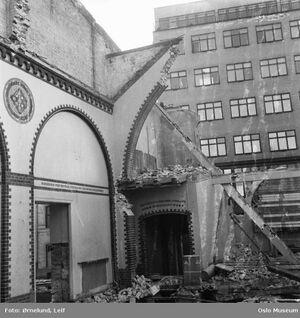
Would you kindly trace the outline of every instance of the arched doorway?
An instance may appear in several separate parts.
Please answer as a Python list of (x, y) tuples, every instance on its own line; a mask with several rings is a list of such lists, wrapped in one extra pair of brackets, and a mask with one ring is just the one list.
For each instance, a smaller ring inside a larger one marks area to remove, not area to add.
[(192, 236), (189, 225), (190, 222), (188, 213), (179, 213), (173, 212), (171, 213), (161, 213), (154, 215), (142, 217), (140, 224), (142, 233), (143, 259), (145, 271), (148, 276), (156, 275), (160, 276), (173, 275), (183, 275), (183, 256), (192, 254)]
[[(35, 179), (34, 190), (35, 216), (35, 260), (36, 290), (48, 291), (48, 302), (51, 293), (52, 301), (59, 302), (65, 302), (72, 299), (77, 295), (101, 288), (113, 281), (113, 258), (111, 213), (112, 193), (111, 188), (112, 184), (111, 173), (107, 157), (100, 139), (93, 125), (85, 115), (77, 110), (61, 109), (50, 116), (43, 124), (35, 144), (33, 170)], [(47, 281), (47, 286), (39, 286), (40, 281)], [(45, 303), (45, 296), (39, 299)]]

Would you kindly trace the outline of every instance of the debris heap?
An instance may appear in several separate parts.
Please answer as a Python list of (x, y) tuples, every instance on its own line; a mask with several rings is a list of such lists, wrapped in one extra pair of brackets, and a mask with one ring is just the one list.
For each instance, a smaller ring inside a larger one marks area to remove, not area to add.
[(173, 166), (169, 166), (165, 168), (161, 169), (148, 169), (144, 170), (141, 174), (133, 178), (123, 177), (117, 180), (116, 186), (120, 188), (121, 187), (125, 186), (127, 187), (131, 185), (133, 186), (154, 185), (166, 183), (181, 183), (185, 181), (190, 178), (192, 179), (197, 177), (199, 174), (208, 176), (208, 170), (200, 166), (196, 167), (192, 166), (187, 166), (175, 165)]
[(201, 288), (202, 292), (209, 291), (214, 291), (216, 296), (216, 300), (221, 302), (240, 301), (245, 301), (245, 299), (254, 299), (255, 302), (259, 302), (259, 298), (266, 302), (271, 301), (273, 295), (278, 295), (284, 293), (288, 288), (296, 290), (300, 288), (300, 282), (295, 281), (271, 272), (268, 270), (264, 256), (261, 252), (253, 251), (250, 246), (240, 244), (231, 257), (229, 262), (225, 264), (232, 266), (234, 270), (230, 273), (219, 272), (219, 273), (211, 278), (209, 282), (202, 283)]
[(117, 288), (111, 288), (101, 293), (96, 294), (88, 297), (84, 297), (77, 300), (77, 302), (92, 303), (90, 302), (103, 303), (123, 303), (134, 302), (147, 296), (155, 294), (159, 289), (159, 287), (155, 286), (150, 279), (145, 278), (142, 274), (141, 276), (136, 275), (132, 282), (132, 286), (121, 290), (119, 292)]

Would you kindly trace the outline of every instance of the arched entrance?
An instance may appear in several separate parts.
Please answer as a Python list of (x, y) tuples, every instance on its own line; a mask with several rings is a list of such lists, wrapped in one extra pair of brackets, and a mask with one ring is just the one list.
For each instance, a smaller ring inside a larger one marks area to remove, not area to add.
[[(42, 125), (35, 143), (33, 158), (33, 171), (35, 179), (34, 187), (35, 223), (35, 269), (36, 281), (35, 286), (38, 291), (48, 292), (48, 302), (51, 293), (52, 301), (59, 302), (66, 302), (78, 295), (102, 288), (113, 281), (113, 254), (112, 237), (114, 237), (112, 219), (112, 178), (108, 155), (102, 141), (101, 137), (91, 121), (80, 111), (73, 109), (60, 109), (51, 115)], [(45, 301), (47, 295), (43, 294), (37, 301)], [(47, 286), (40, 286), (41, 281), (47, 281)]]
[(188, 255), (192, 254), (192, 235), (190, 227), (190, 214), (187, 212), (176, 212), (168, 213), (166, 212), (142, 217), (140, 221), (142, 246), (143, 246), (143, 260), (145, 272), (148, 276), (156, 275), (160, 276), (173, 275), (183, 275), (183, 255)]

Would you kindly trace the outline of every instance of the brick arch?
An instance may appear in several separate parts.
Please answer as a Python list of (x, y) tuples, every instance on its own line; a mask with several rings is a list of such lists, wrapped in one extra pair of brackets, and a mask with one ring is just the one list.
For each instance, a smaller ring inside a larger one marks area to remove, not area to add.
[(122, 178), (128, 178), (132, 176), (133, 168), (134, 153), (136, 148), (137, 143), (144, 123), (148, 115), (158, 99), (166, 88), (167, 87), (158, 82), (157, 83), (148, 96), (138, 111), (133, 122), (128, 135), (125, 148), (125, 152), (123, 157)]
[(189, 238), (188, 245), (190, 252), (191, 255), (193, 255), (195, 251), (194, 234), (193, 229), (192, 216), (192, 212), (188, 210), (162, 209), (161, 209), (157, 211), (150, 211), (140, 216), (139, 215), (138, 224), (138, 231), (139, 257), (141, 261), (142, 265), (142, 266), (141, 270), (145, 272), (147, 268), (144, 268), (145, 264), (146, 253), (145, 238), (145, 220), (155, 216), (168, 215), (182, 215), (187, 216), (188, 228), (188, 234)]
[(10, 281), (10, 274), (11, 276), (9, 261), (11, 253), (10, 246), (11, 237), (10, 232), (11, 223), (10, 218), (9, 195), (8, 176), (10, 172), (10, 158), (6, 134), (1, 121), (0, 123), (0, 149), (1, 171), (1, 240), (0, 244), (1, 248), (1, 281), (0, 286), (1, 290), (0, 293), (1, 299), (0, 301), (3, 302), (10, 298), (10, 291), (9, 287)]
[[(116, 223), (116, 219), (115, 202), (114, 198), (115, 192), (113, 174), (111, 159), (104, 138), (101, 133), (98, 127), (91, 117), (85, 112), (79, 108), (72, 105), (61, 105), (56, 107), (47, 113), (39, 124), (33, 139), (30, 157), (30, 174), (34, 177), (34, 162), (36, 150), (39, 138), (44, 128), (49, 120), (54, 116), (61, 112), (69, 112), (76, 115), (86, 123), (93, 132), (97, 139), (104, 156), (107, 169), (110, 195), (109, 197), (111, 210), (110, 217), (111, 224), (112, 242), (112, 262), (114, 277), (117, 278), (117, 244)], [(31, 226), (31, 236), (32, 260), (33, 258), (34, 236), (33, 230), (34, 232), (33, 226)], [(33, 187), (32, 189), (32, 196), (31, 200), (32, 204), (31, 219), (33, 225), (34, 216), (33, 207), (34, 200)], [(34, 277), (34, 268), (32, 265), (32, 277)]]

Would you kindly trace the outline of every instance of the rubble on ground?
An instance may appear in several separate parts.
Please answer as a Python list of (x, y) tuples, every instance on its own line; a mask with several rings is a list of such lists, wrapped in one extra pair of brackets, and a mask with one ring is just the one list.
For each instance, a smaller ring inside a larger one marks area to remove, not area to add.
[(300, 282), (292, 280), (269, 271), (267, 267), (266, 260), (263, 254), (259, 252), (255, 252), (248, 246), (241, 244), (231, 257), (228, 263), (234, 270), (225, 276), (223, 272), (214, 276), (207, 282), (205, 286), (201, 286), (203, 292), (207, 289), (216, 291), (216, 301), (232, 301), (237, 300), (242, 301), (246, 299), (251, 299), (255, 296), (259, 297), (254, 301), (257, 302), (259, 298), (263, 303), (265, 298), (269, 300), (272, 299), (272, 295), (284, 293), (284, 289), (291, 288), (300, 289)]
[(88, 303), (92, 302), (99, 303), (126, 303), (144, 298), (144, 297), (155, 294), (158, 290), (156, 286), (152, 282), (150, 279), (146, 278), (142, 275), (140, 276), (136, 275), (132, 282), (132, 286), (118, 291), (117, 288), (110, 288), (103, 292), (90, 296), (81, 298), (76, 302), (81, 302)]
[[(199, 286), (185, 286), (182, 277), (174, 276), (168, 276), (164, 277), (159, 281), (155, 282), (141, 275), (134, 278), (130, 287), (120, 290), (116, 288), (111, 288), (103, 292), (83, 298), (76, 302), (116, 303), (123, 303), (143, 301), (145, 299), (153, 297), (157, 294), (161, 297), (165, 295), (171, 299), (177, 299), (177, 302), (205, 302), (209, 301), (214, 302), (235, 302), (264, 303), (284, 302), (286, 297), (295, 294), (295, 300), (300, 292), (300, 282), (292, 280), (272, 272), (268, 271), (266, 260), (263, 254), (252, 250), (251, 247), (240, 244), (232, 254), (230, 258), (225, 264), (230, 270), (229, 272), (221, 269), (226, 266), (220, 266), (215, 275), (207, 281), (201, 281), (199, 276)], [(162, 293), (169, 289), (172, 293)]]

